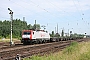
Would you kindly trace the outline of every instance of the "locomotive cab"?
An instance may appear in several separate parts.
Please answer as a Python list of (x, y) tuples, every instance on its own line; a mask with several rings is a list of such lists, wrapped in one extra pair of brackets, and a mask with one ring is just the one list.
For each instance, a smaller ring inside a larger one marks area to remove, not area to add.
[(21, 42), (24, 43), (31, 42), (32, 38), (32, 30), (24, 30), (22, 33), (22, 38)]

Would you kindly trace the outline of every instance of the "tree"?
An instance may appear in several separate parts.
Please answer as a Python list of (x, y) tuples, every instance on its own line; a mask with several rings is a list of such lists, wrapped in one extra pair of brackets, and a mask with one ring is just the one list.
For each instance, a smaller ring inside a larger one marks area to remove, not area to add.
[(36, 30), (34, 29), (39, 30), (40, 30), (40, 24), (34, 24), (32, 29)]
[(27, 27), (28, 29), (32, 29), (33, 27), (30, 23)]
[[(23, 21), (19, 19), (15, 19), (13, 20), (12, 21), (12, 37), (15, 38), (21, 37), (22, 33), (22, 30), (35, 29), (35, 24), (32, 26), (30, 23), (28, 26), (26, 21)], [(5, 38), (10, 38), (10, 32), (11, 34), (10, 30), (11, 32), (11, 26), (10, 28), (11, 24), (10, 26), (11, 22), (11, 21), (4, 20), (6, 21), (1, 22), (3, 21), (0, 21), (0, 38), (4, 37)], [(36, 27), (39, 31), (40, 27), (40, 24), (36, 24)]]
[(54, 31), (52, 31), (52, 37), (54, 37)]
[(54, 31), (51, 31), (53, 32), (49, 35), (52, 37), (54, 37)]
[(60, 37), (60, 35), (61, 34), (57, 33), (56, 32), (55, 37)]
[(63, 29), (61, 35), (63, 38), (64, 34), (64, 30)]

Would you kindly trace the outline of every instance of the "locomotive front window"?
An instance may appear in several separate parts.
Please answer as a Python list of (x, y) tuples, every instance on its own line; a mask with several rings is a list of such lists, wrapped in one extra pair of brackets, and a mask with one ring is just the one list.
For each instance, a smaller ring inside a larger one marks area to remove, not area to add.
[(24, 35), (30, 35), (32, 33), (30, 32), (24, 32)]

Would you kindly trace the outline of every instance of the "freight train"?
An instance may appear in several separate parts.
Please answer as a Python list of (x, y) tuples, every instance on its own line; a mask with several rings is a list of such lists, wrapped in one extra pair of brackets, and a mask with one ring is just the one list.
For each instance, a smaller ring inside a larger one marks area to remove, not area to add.
[(59, 42), (57, 41), (67, 40), (80, 39), (84, 37), (70, 37), (72, 36), (68, 37), (50, 37), (50, 35), (47, 31), (41, 30), (23, 30), (22, 33), (22, 38), (21, 43), (26, 44), (40, 43), (51, 42), (55, 41)]

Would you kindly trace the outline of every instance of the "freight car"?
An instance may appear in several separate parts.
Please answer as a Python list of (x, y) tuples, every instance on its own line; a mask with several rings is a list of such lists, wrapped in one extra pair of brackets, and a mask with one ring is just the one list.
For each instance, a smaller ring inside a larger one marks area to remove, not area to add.
[(50, 41), (50, 37), (49, 33), (43, 30), (36, 30), (38, 31), (32, 30), (23, 30), (22, 33), (22, 38), (21, 43), (26, 44), (31, 43), (29, 44), (36, 43), (43, 43), (49, 41)]

